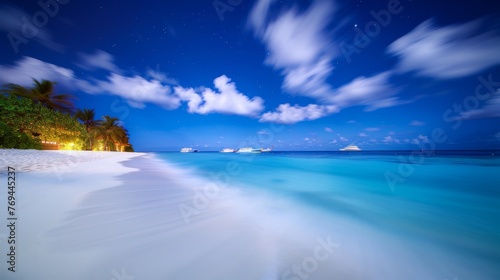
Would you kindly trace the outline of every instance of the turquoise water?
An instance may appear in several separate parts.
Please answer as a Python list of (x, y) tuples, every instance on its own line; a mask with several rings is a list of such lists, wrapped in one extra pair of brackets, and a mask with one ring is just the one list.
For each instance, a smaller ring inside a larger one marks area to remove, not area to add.
[[(327, 152), (275, 152), (267, 154), (248, 155), (211, 153), (156, 153), (157, 157), (184, 169), (189, 169), (192, 175), (217, 184), (224, 190), (237, 190), (252, 199), (263, 196), (255, 210), (256, 215), (273, 216), (273, 220), (293, 219), (285, 222), (293, 225), (294, 231), (281, 234), (281, 238), (296, 238), (301, 232), (330, 233), (341, 246), (337, 260), (330, 270), (316, 270), (310, 273), (311, 279), (325, 279), (336, 276), (346, 279), (389, 279), (400, 277), (412, 279), (500, 279), (500, 271), (497, 267), (500, 262), (500, 156), (494, 152), (473, 153), (444, 152), (424, 155), (399, 152), (345, 153)], [(277, 275), (267, 279), (306, 279), (304, 275), (296, 274), (284, 275), (277, 271)], [(357, 273), (348, 274), (348, 270), (347, 265), (355, 265)], [(350, 225), (357, 230), (346, 230)], [(341, 261), (345, 268), (338, 266)]]

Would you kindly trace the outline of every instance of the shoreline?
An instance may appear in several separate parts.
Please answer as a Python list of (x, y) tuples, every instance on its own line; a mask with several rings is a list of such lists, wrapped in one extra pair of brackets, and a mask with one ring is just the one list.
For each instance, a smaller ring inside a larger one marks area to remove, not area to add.
[[(197, 203), (197, 188), (207, 183), (204, 179), (193, 175), (192, 171), (171, 165), (149, 153), (81, 152), (22, 150), (0, 150), (0, 155), (4, 156), (0, 168), (17, 165), (16, 207), (18, 219), (16, 223), (16, 272), (9, 272), (5, 254), (0, 255), (0, 279), (111, 279), (125, 269), (127, 274), (143, 279), (165, 279), (161, 275), (182, 279), (186, 274), (193, 276), (187, 279), (220, 279), (222, 271), (211, 269), (223, 263), (233, 263), (225, 269), (238, 276), (243, 269), (245, 276), (239, 279), (258, 279), (269, 267), (266, 255), (255, 261), (252, 255), (244, 254), (230, 260), (226, 256), (240, 254), (238, 243), (256, 244), (259, 251), (267, 249), (258, 244), (262, 234), (254, 231), (248, 232), (248, 220), (242, 218), (249, 215), (248, 201), (231, 190), (225, 190), (215, 197), (211, 197), (209, 203), (188, 221), (183, 218), (179, 206), (183, 204), (190, 206)], [(197, 271), (186, 271), (182, 269), (194, 264), (200, 265), (205, 253), (219, 250), (216, 257), (203, 263), (211, 263)], [(0, 196), (0, 208), (6, 208), (6, 198), (3, 192)], [(0, 239), (8, 235), (8, 227), (0, 227)], [(0, 221), (7, 221), (6, 211), (0, 211)], [(169, 260), (170, 265), (165, 268), (164, 261)], [(3, 254), (5, 242), (0, 244)], [(225, 246), (228, 241), (234, 246)], [(253, 263), (248, 268), (245, 263)]]
[[(30, 168), (26, 157), (12, 163), (21, 165), (16, 193), (18, 206), (16, 261), (16, 273), (8, 271), (5, 253), (0, 258), (0, 279), (111, 279), (123, 273), (142, 279), (225, 279), (229, 274), (231, 279), (261, 279), (263, 275), (271, 275), (275, 278), (283, 268), (283, 259), (290, 258), (279, 253), (296, 242), (301, 242), (298, 237), (280, 242), (277, 246), (273, 245), (285, 231), (277, 226), (276, 217), (267, 217), (266, 210), (270, 201), (263, 197), (245, 196), (240, 191), (224, 188), (217, 195), (209, 197), (207, 205), (196, 209), (197, 203), (205, 203), (198, 196), (207, 182), (204, 178), (196, 176), (191, 170), (177, 167), (157, 158), (154, 154), (116, 153), (111, 157), (106, 154), (87, 157), (85, 153), (63, 152), (58, 160)], [(39, 162), (49, 156), (54, 155), (52, 151), (21, 151), (26, 156), (30, 154), (32, 162)], [(185, 220), (180, 209), (183, 204), (200, 212)], [(314, 245), (316, 235), (303, 233), (298, 235)], [(0, 238), (7, 235), (7, 227), (0, 227)], [(0, 194), (0, 207), (5, 206), (6, 197)], [(0, 211), (0, 221), (6, 221), (6, 211)], [(54, 171), (55, 163), (65, 164), (66, 168), (62, 167)], [(194, 270), (186, 269), (194, 265), (198, 268)], [(20, 155), (15, 151), (11, 151), (11, 155)]]
[[(418, 271), (427, 271), (435, 276), (441, 276), (443, 270), (468, 278), (473, 277), (478, 269), (496, 280), (491, 261), (475, 261), (472, 268), (465, 265), (475, 259), (468, 255), (456, 254), (460, 248), (436, 241), (442, 236), (430, 230), (428, 237), (417, 231), (415, 236), (374, 225), (381, 214), (378, 206), (405, 202), (395, 198), (383, 196), (378, 198), (382, 203), (373, 208), (364, 201), (368, 197), (342, 192), (341, 186), (330, 199), (336, 208), (330, 211), (278, 195), (235, 183), (227, 187), (214, 188), (217, 181), (191, 165), (177, 164), (154, 153), (19, 151), (10, 150), (10, 157), (19, 156), (11, 162), (23, 166), (17, 175), (16, 204), (18, 218), (16, 226), (17, 249), (16, 254), (17, 272), (11, 273), (7, 269), (4, 239), (8, 234), (6, 225), (0, 224), (0, 279), (116, 279), (134, 277), (138, 279), (287, 279), (295, 275), (290, 270), (297, 265), (303, 267), (304, 260), (315, 261), (318, 265), (313, 275), (325, 279), (333, 275), (346, 279), (402, 279), (409, 272), (402, 269), (379, 271), (380, 267), (403, 267), (410, 264)], [(6, 209), (6, 180), (1, 178), (0, 209)], [(428, 216), (419, 214), (423, 209), (411, 203), (402, 208), (426, 220)], [(430, 266), (419, 258), (431, 254), (440, 267)], [(475, 243), (464, 243), (475, 252), (489, 252)], [(314, 255), (319, 245), (329, 245), (318, 258)], [(0, 223), (6, 222), (7, 212), (0, 210)], [(403, 222), (393, 222), (395, 226), (409, 226)], [(381, 194), (368, 195), (370, 201)], [(37, 164), (29, 168), (30, 161)], [(361, 263), (363, 270), (356, 269)]]

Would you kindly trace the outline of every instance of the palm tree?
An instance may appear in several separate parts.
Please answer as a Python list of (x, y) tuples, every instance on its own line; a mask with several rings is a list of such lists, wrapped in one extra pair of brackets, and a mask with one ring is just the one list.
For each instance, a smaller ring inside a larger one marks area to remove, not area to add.
[(120, 137), (117, 138), (114, 143), (117, 150), (118, 151), (123, 152), (127, 146), (131, 146), (129, 142), (129, 134), (128, 132), (124, 127), (120, 126), (120, 129), (123, 131), (120, 133)]
[(100, 126), (97, 126), (98, 134), (104, 141), (104, 149), (109, 151), (108, 143), (110, 140), (114, 142), (118, 142), (126, 136), (126, 132), (124, 128), (119, 124), (119, 119), (114, 117), (104, 116)]
[(13, 95), (30, 98), (35, 101), (52, 110), (58, 111), (64, 113), (73, 113), (74, 103), (70, 100), (72, 96), (68, 94), (55, 94), (54, 89), (55, 82), (53, 82), (46, 80), (39, 81), (33, 78), (34, 84), (33, 88), (29, 89), (19, 85), (10, 83), (5, 85), (3, 92)]
[(77, 109), (79, 110), (75, 113), (75, 117), (82, 122), (86, 129), (87, 134), (86, 137), (87, 146), (91, 151), (93, 148), (93, 146), (96, 134), (95, 128), (100, 125), (101, 121), (97, 120), (95, 120), (95, 110), (93, 109)]
[(82, 122), (82, 123), (85, 127), (88, 133), (92, 128), (94, 128), (97, 126), (102, 122), (98, 120), (95, 120), (95, 110), (93, 109), (77, 109), (79, 110), (75, 113), (75, 117)]

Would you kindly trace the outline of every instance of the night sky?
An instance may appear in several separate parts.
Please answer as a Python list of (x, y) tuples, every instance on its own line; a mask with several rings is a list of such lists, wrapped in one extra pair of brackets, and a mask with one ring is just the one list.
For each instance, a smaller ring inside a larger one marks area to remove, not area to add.
[(394, 1), (273, 1), (269, 0), (137, 1), (36, 1), (17, 0), (0, 2), (0, 83), (15, 83), (30, 87), (33, 78), (57, 81), (57, 93), (72, 93), (78, 108), (95, 108), (98, 117), (109, 115), (119, 117), (130, 133), (133, 146), (138, 151), (178, 150), (182, 147), (193, 147), (204, 151), (245, 146), (266, 147), (274, 146), (276, 150), (337, 150), (352, 143), (364, 150), (417, 149), (500, 149), (500, 4), (496, 1)]

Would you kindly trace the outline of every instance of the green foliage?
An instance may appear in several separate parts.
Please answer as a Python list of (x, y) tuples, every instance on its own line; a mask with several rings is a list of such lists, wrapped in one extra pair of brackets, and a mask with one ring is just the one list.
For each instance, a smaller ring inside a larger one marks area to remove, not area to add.
[(70, 116), (70, 115), (58, 112), (48, 109), (44, 107), (41, 107), (39, 121), (35, 127), (36, 132), (40, 133), (40, 139), (47, 141), (52, 141), (60, 143), (71, 142), (77, 142), (78, 139), (83, 139), (85, 132), (85, 127), (76, 120), (76, 118)]
[(32, 137), (29, 137), (26, 133), (22, 133), (0, 120), (0, 148), (15, 149), (41, 149), (41, 143)]
[(30, 137), (38, 142), (42, 141), (46, 141), (62, 143), (67, 142), (76, 142), (84, 136), (85, 127), (74, 118), (69, 115), (49, 109), (27, 98), (15, 96), (8, 96), (0, 95), (0, 121), (9, 126), (15, 131)]
[(101, 150), (134, 151), (129, 142), (128, 131), (122, 126), (117, 118), (104, 116), (102, 121), (95, 120), (95, 111), (91, 109), (78, 110), (74, 116), (69, 115), (75, 107), (71, 101), (72, 96), (67, 94), (55, 94), (54, 89), (55, 83), (47, 80), (38, 81), (34, 78), (34, 85), (31, 89), (15, 84), (6, 84), (0, 91), (0, 148), (35, 148), (40, 149), (42, 142), (57, 142), (60, 149), (79, 150), (83, 149), (92, 150), (96, 149)]

